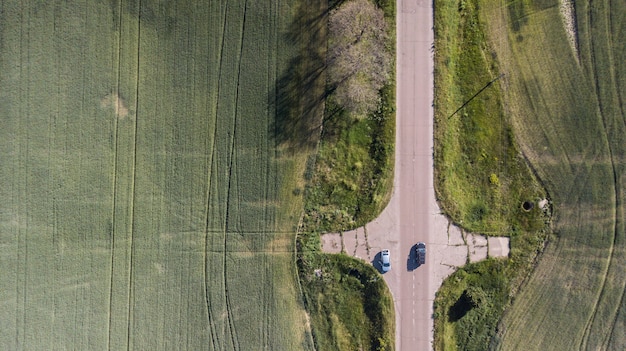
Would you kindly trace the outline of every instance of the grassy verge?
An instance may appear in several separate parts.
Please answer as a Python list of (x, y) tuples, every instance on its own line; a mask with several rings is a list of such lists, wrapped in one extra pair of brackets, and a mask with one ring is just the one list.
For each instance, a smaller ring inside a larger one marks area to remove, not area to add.
[(381, 275), (370, 265), (362, 261), (343, 254), (335, 255), (316, 254), (307, 263), (307, 269), (302, 272), (301, 276), (314, 333), (314, 340), (318, 350), (393, 350), (395, 317), (392, 297)]
[(471, 231), (499, 235), (508, 235), (512, 225), (522, 230), (532, 231), (541, 228), (543, 224), (537, 212), (529, 213), (519, 210), (524, 201), (535, 201), (546, 196), (515, 145), (513, 134), (503, 108), (499, 82), (489, 83), (499, 78), (501, 73), (487, 45), (475, 0), (454, 4), (447, 2), (436, 2), (435, 20), (436, 40), (435, 117), (435, 152), (436, 194), (441, 206), (454, 222)]
[[(551, 214), (549, 206), (542, 209), (537, 205), (540, 199), (546, 199), (547, 195), (517, 148), (509, 119), (505, 112), (499, 80), (507, 78), (500, 71), (495, 55), (488, 46), (484, 26), (479, 15), (478, 1), (464, 0), (459, 2), (435, 1), (435, 189), (440, 206), (455, 223), (473, 232), (511, 237), (511, 254), (508, 260), (489, 260), (463, 267), (444, 282), (435, 301), (435, 347), (439, 350), (486, 350), (496, 334), (497, 325), (505, 308), (533, 267), (537, 254), (543, 250)], [(534, 206), (529, 212), (521, 209), (523, 202), (532, 202)]]
[[(331, 95), (325, 99), (325, 105), (322, 137), (316, 159), (311, 159), (305, 172), (308, 182), (305, 191), (305, 212), (297, 241), (299, 274), (311, 323), (315, 345), (318, 350), (394, 350), (395, 318), (392, 297), (382, 278), (371, 265), (344, 255), (328, 255), (321, 252), (319, 233), (350, 229), (366, 223), (376, 217), (382, 210), (389, 200), (393, 179), (395, 124), (395, 78), (393, 74), (387, 85), (381, 89), (381, 107), (369, 118), (357, 120), (336, 106)], [(391, 31), (395, 31), (395, 2), (384, 0), (376, 3), (383, 9)], [(395, 48), (395, 36), (391, 32), (389, 46)], [(342, 1), (329, 1), (329, 9), (339, 5)]]
[[(327, 99), (322, 138), (316, 162), (306, 192), (306, 198), (304, 222), (304, 231), (313, 230), (324, 232), (347, 230), (361, 226), (375, 218), (389, 202), (393, 180), (395, 125), (395, 68), (391, 68), (392, 73), (387, 85), (380, 90), (381, 104), (378, 110), (367, 119), (356, 119), (347, 112), (337, 107), (331, 94)], [(390, 33), (388, 46), (395, 52), (395, 1), (381, 0), (376, 3), (383, 9)], [(340, 1), (331, 1), (328, 7), (337, 6)]]
[(361, 226), (375, 218), (379, 214), (389, 201), (393, 179), (395, 124), (394, 104), (395, 92), (393, 85), (388, 85), (382, 89), (383, 107), (376, 117), (358, 120), (351, 118), (347, 112), (341, 110), (334, 105), (331, 97), (327, 105), (323, 136), (311, 182), (307, 189), (304, 221), (305, 231), (309, 228), (324, 232), (348, 230)]

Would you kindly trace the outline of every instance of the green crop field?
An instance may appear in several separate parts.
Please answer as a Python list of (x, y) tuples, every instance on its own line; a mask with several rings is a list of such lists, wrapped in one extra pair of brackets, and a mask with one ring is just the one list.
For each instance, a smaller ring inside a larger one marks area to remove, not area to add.
[[(294, 255), (294, 234), (303, 205), (298, 190), (312, 141), (302, 147), (299, 131), (280, 129), (278, 115), (285, 111), (294, 116), (302, 112), (286, 87), (296, 71), (311, 68), (298, 66), (298, 56), (307, 44), (301, 19), (316, 15), (318, 7), (300, 6), (298, 1), (246, 0), (167, 1), (159, 0), (102, 0), (10, 1), (0, 3), (0, 316), (0, 350), (74, 349), (79, 350), (294, 350), (311, 348), (310, 332), (299, 292)], [(319, 85), (315, 79), (308, 82), (313, 93)]]
[(626, 348), (626, 247), (624, 193), (626, 182), (626, 93), (626, 1), (574, 1), (574, 18), (570, 17), (575, 40), (568, 38), (558, 0), (530, 1), (516, 1), (484, 0), (481, 5), (484, 22), (488, 24), (489, 37), (506, 78), (501, 84), (518, 142), (552, 197), (555, 212), (554, 233), (534, 272), (502, 320), (496, 343), (503, 350), (622, 350)]

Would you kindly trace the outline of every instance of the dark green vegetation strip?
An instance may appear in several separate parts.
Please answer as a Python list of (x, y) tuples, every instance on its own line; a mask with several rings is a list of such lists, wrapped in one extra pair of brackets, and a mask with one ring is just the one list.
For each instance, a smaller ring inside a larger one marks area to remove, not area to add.
[[(538, 201), (547, 197), (517, 146), (503, 94), (503, 84), (513, 72), (500, 69), (495, 54), (488, 44), (485, 29), (485, 21), (480, 15), (478, 0), (435, 1), (435, 189), (441, 207), (455, 223), (470, 231), (493, 235), (511, 236), (511, 252), (508, 260), (491, 259), (461, 268), (443, 283), (435, 302), (435, 348), (441, 350), (486, 350), (495, 337), (498, 323), (504, 310), (532, 268), (538, 253), (543, 249), (550, 212), (550, 207), (539, 208)], [(529, 212), (521, 209), (524, 202), (533, 203)]]
[(383, 108), (376, 117), (357, 120), (351, 118), (349, 114), (334, 105), (331, 98), (327, 106), (321, 145), (318, 154), (314, 173), (306, 193), (306, 204), (304, 222), (305, 228), (323, 233), (349, 230), (362, 226), (378, 216), (387, 204), (391, 194), (393, 179), (394, 145), (395, 135), (395, 88), (389, 84), (380, 91), (383, 97)]
[(556, 236), (548, 245), (527, 285), (517, 297), (501, 323), (499, 350), (622, 350), (626, 348), (626, 275), (626, 246), (624, 197), (626, 166), (626, 46), (626, 1), (574, 1), (575, 9), (574, 27), (577, 31), (577, 45), (572, 48), (561, 20), (558, 1), (512, 2), (491, 0), (482, 2), (483, 18), (489, 18), (489, 33), (503, 71), (509, 73), (504, 92), (514, 129), (522, 148), (550, 193), (554, 202)]
[[(388, 202), (393, 178), (395, 127), (395, 81), (394, 76), (380, 92), (381, 98), (380, 108), (368, 118), (357, 120), (334, 104), (332, 94), (326, 98), (322, 139), (316, 159), (311, 158), (305, 175), (309, 181), (307, 185), (303, 225), (298, 236), (298, 266), (307, 308), (310, 314), (315, 345), (318, 350), (393, 350), (395, 339), (395, 314), (391, 294), (379, 273), (369, 264), (344, 255), (330, 255), (321, 253), (319, 237), (320, 233), (333, 230), (344, 230), (364, 224), (376, 217)], [(389, 48), (395, 47), (395, 1), (378, 1), (378, 5), (384, 10), (390, 33)], [(328, 11), (315, 25), (312, 32), (325, 34), (323, 25), (328, 22)], [(331, 10), (344, 1), (332, 1), (328, 5)]]
[(296, 350), (312, 348), (294, 265), (294, 234), (302, 209), (302, 199), (292, 194), (311, 148), (294, 146), (296, 138), (283, 138), (287, 132), (277, 127), (277, 114), (295, 104), (283, 86), (293, 77), (293, 62), (308, 44), (301, 34), (307, 29), (297, 25), (298, 17), (308, 7), (296, 8), (299, 2), (265, 0), (195, 1), (3, 1), (0, 10), (0, 159), (0, 268), (0, 316), (0, 350), (75, 349), (79, 350), (132, 349), (161, 350)]

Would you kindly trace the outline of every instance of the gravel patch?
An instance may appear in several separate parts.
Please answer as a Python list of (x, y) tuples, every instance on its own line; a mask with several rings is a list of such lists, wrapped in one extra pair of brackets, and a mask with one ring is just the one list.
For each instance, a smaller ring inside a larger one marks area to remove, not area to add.
[(579, 59), (578, 44), (577, 28), (576, 23), (576, 18), (574, 8), (573, 0), (559, 0), (560, 4), (560, 12), (566, 32), (569, 44), (571, 48), (574, 53), (577, 60)]
[(489, 237), (488, 240), (489, 251), (488, 253), (489, 257), (508, 257), (510, 250), (510, 238), (506, 237)]

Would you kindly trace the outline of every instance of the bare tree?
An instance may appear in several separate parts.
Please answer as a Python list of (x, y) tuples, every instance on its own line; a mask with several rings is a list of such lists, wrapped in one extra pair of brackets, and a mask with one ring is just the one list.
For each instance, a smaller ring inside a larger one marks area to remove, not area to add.
[(331, 12), (329, 20), (329, 52), (327, 60), (330, 84), (337, 102), (341, 107), (352, 112), (358, 117), (363, 117), (377, 108), (380, 98), (378, 92), (388, 80), (391, 63), (391, 51), (386, 47), (387, 41), (387, 27), (382, 10), (369, 0), (349, 0)]

